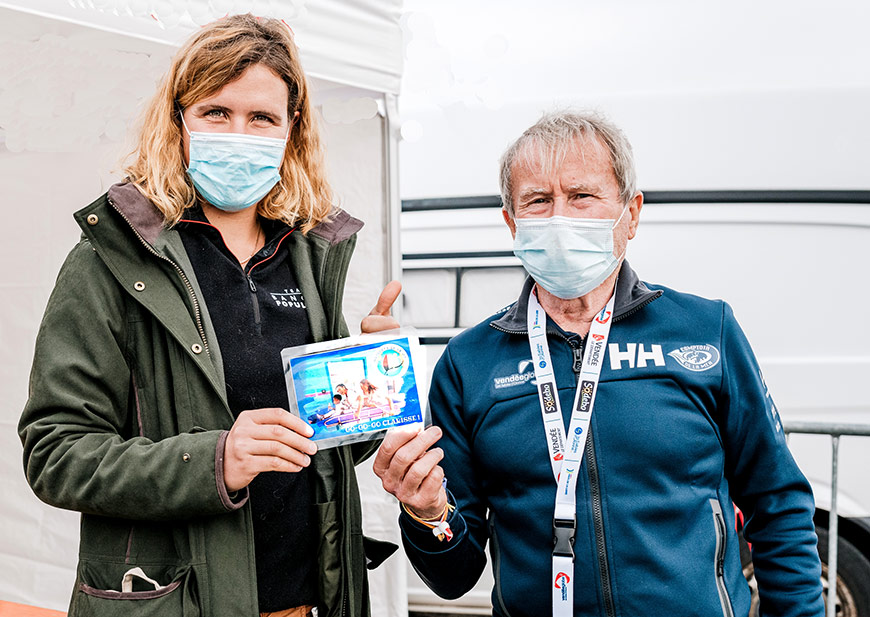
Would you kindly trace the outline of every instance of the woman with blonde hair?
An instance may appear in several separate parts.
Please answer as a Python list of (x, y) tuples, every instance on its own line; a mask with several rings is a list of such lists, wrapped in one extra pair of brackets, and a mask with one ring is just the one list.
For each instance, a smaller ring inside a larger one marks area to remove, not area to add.
[[(63, 265), (39, 331), (30, 384), (30, 395), (19, 426), (28, 481), (42, 501), (82, 513), (80, 556), (69, 616), (86, 615), (323, 616), (369, 615), (365, 563), (376, 564), (391, 552), (362, 537), (360, 502), (353, 466), (372, 451), (378, 442), (317, 452), (309, 425), (289, 412), (279, 352), (282, 348), (348, 335), (341, 309), (346, 270), (361, 222), (334, 206), (325, 174), (317, 126), (291, 31), (280, 21), (245, 15), (226, 17), (201, 29), (180, 49), (150, 106), (125, 181), (74, 215), (84, 234)], [(388, 312), (399, 286), (390, 284), (361, 328), (367, 332), (396, 326)]]

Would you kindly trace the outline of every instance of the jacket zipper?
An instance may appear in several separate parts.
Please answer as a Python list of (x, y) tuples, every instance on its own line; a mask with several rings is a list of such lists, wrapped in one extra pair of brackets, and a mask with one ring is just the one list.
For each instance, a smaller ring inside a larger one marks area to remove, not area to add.
[[(615, 617), (616, 613), (609, 567), (604, 529), (603, 508), (599, 476), (593, 440), (591, 436), (586, 442), (585, 453), (592, 502), (593, 524), (596, 543), (598, 567), (604, 603), (605, 615), (609, 617)], [(571, 345), (573, 358), (572, 370), (578, 376), (582, 368), (583, 346), (582, 341), (579, 347)], [(614, 322), (634, 314), (659, 297), (661, 292), (652, 296), (627, 312), (614, 317)], [(491, 323), (490, 326), (497, 330), (510, 334), (527, 333), (526, 329), (512, 332)], [(735, 617), (729, 611), (724, 617)], [(562, 334), (556, 334), (561, 338), (570, 343)], [(720, 590), (720, 598), (724, 587), (724, 582)], [(727, 605), (730, 610), (730, 601)]]
[[(603, 516), (603, 509), (597, 461), (591, 432), (585, 447), (585, 458), (587, 465), (587, 473), (589, 477), (593, 516), (593, 522), (596, 544), (599, 574), (604, 602), (605, 614), (609, 617), (615, 617), (616, 613), (612, 587), (609, 571)], [(573, 363), (572, 368), (578, 377), (582, 366), (583, 346), (582, 341), (579, 347), (572, 346)], [(630, 312), (635, 312), (659, 296), (654, 296)], [(498, 330), (511, 334), (512, 333), (497, 326), (492, 326)], [(557, 333), (553, 333), (560, 337), (570, 344), (566, 337)]]
[(596, 538), (598, 565), (604, 603), (605, 614), (609, 617), (615, 617), (616, 613), (612, 587), (609, 572), (609, 568), (604, 530), (603, 509), (597, 463), (593, 440), (590, 433), (590, 438), (586, 441), (585, 455), (592, 499), (593, 525)]
[[(596, 454), (591, 431), (586, 443), (584, 452), (589, 480), (592, 504), (593, 524), (595, 536), (598, 567), (604, 603), (605, 614), (609, 617), (615, 617), (616, 613), (612, 587), (609, 571), (603, 515), (603, 508)], [(579, 346), (575, 346), (566, 338), (565, 340), (571, 345), (573, 357), (573, 370), (578, 379), (582, 365), (584, 347), (582, 338)]]
[(109, 203), (125, 221), (142, 244), (149, 252), (158, 258), (170, 264), (176, 271), (182, 280), (188, 292), (193, 304), (194, 309), (196, 326), (206, 352), (209, 357), (211, 356), (202, 321), (200, 305), (193, 288), (188, 278), (180, 267), (173, 261), (153, 248), (141, 235), (122, 211), (116, 206), (111, 198), (107, 197)]
[(723, 617), (734, 617), (733, 611), (724, 578), (724, 566), (726, 547), (726, 527), (720, 503), (715, 499), (711, 499), (710, 503), (713, 515), (716, 538), (716, 544), (714, 562), (714, 566), (715, 578), (721, 606)]
[(255, 324), (260, 325), (260, 309), (259, 302), (257, 294), (257, 288), (249, 272), (247, 275), (247, 279), (251, 293)]
[(257, 293), (257, 288), (252, 278), (252, 272), (254, 268), (274, 257), (277, 253), (281, 244), (295, 229), (294, 227), (282, 237), (278, 242), (272, 255), (262, 260), (251, 265), (246, 274), (248, 285), (252, 295), (252, 301), (255, 324), (259, 325), (261, 320), (259, 299)]

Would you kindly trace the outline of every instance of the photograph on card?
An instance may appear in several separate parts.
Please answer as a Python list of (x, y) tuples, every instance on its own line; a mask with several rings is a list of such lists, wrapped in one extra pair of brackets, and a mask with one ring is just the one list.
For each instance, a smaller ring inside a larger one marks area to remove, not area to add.
[[(382, 338), (362, 336), (333, 342), (343, 347), (310, 352), (311, 346), (284, 349), (282, 353), (291, 409), (314, 428), (313, 440), (323, 447), (376, 438), (387, 428), (423, 423), (423, 414), (413, 360), (418, 343), (408, 337)], [(352, 340), (358, 344), (347, 345)]]

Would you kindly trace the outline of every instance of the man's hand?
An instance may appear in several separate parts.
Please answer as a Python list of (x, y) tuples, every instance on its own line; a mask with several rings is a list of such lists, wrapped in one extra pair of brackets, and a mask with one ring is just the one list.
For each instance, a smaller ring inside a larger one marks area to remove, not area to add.
[(313, 429), (298, 417), (278, 407), (243, 411), (238, 417), (232, 427), (225, 443), (223, 468), (226, 487), (231, 492), (245, 488), (260, 472), (271, 471), (297, 472), (310, 464), (310, 456), (316, 453), (317, 445), (309, 439), (313, 434)]
[(396, 429), (388, 433), (378, 451), (373, 464), (373, 470), (382, 481), (384, 489), (396, 497), (419, 517), (425, 519), (434, 519), (443, 513), (447, 500), (446, 493), (442, 485), (444, 473), (438, 462), (443, 458), (443, 451), (439, 448), (428, 449), (442, 436), (442, 430), (434, 425), (421, 432), (405, 429)]
[(400, 294), (402, 287), (400, 281), (394, 280), (387, 284), (381, 293), (375, 306), (369, 314), (362, 319), (360, 326), (362, 333), (372, 333), (399, 328), (400, 324), (390, 314), (390, 310), (393, 304)]

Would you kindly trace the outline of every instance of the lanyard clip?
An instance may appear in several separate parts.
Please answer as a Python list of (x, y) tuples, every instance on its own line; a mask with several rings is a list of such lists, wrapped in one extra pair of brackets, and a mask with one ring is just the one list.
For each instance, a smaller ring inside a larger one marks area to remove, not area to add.
[(573, 546), (575, 538), (576, 524), (576, 519), (566, 519), (554, 518), (553, 522), (554, 534), (554, 545), (553, 554), (554, 556), (574, 558)]

